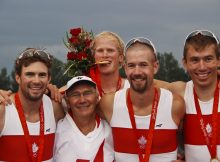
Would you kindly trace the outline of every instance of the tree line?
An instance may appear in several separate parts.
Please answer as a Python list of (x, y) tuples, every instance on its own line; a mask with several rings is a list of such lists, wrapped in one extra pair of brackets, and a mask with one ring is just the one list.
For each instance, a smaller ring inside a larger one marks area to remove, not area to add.
[[(158, 53), (157, 56), (160, 66), (158, 71), (156, 75), (155, 76), (156, 79), (163, 80), (168, 82), (179, 81), (187, 81), (190, 79), (184, 69), (180, 66), (178, 62), (175, 58), (172, 53), (168, 53), (164, 52), (166, 53)], [(57, 85), (57, 87), (60, 87), (66, 84), (66, 83), (70, 78), (67, 76), (63, 75), (63, 74), (65, 70), (65, 63), (56, 58), (54, 58), (52, 65), (51, 74), (52, 78), (51, 83)], [(6, 90), (10, 89), (13, 91), (17, 91), (18, 87), (15, 80), (14, 75), (15, 77), (15, 72), (13, 71), (9, 74), (6, 68), (2, 68), (0, 72), (0, 89), (2, 89)], [(120, 75), (121, 73), (122, 77), (126, 77), (123, 68), (120, 69)]]

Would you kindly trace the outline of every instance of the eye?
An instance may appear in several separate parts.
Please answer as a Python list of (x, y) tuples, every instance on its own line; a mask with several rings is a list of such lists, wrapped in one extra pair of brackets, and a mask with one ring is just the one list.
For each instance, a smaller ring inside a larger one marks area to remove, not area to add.
[(101, 53), (105, 50), (101, 49), (96, 49), (95, 52), (97, 53)]
[(143, 62), (138, 65), (141, 67), (145, 67), (149, 65), (145, 62)]
[(129, 63), (127, 65), (128, 68), (134, 68), (135, 66), (135, 64)]
[(47, 77), (47, 73), (39, 73), (39, 77)]
[(78, 98), (82, 95), (79, 93), (72, 93), (68, 95), (68, 96), (76, 98)]
[(210, 62), (215, 59), (213, 58), (215, 57), (210, 56), (206, 57), (205, 58), (205, 62)]
[(115, 50), (110, 48), (111, 49), (107, 49), (108, 54), (109, 53), (111, 53), (115, 52)]
[(91, 91), (86, 91), (82, 94), (85, 96), (89, 96), (93, 94), (95, 92)]
[(200, 59), (196, 57), (194, 57), (189, 60), (193, 63), (198, 63)]
[(25, 73), (26, 76), (31, 77), (35, 75), (33, 72), (29, 72)]

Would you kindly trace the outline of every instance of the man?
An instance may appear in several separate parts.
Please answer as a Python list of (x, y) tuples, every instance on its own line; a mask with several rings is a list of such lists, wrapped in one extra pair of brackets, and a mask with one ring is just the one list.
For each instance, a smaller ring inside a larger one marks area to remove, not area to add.
[(156, 51), (151, 41), (145, 38), (134, 38), (128, 42), (125, 48), (125, 71), (131, 87), (130, 89), (125, 89), (118, 91), (115, 95), (111, 94), (104, 96), (101, 100), (99, 105), (100, 111), (109, 123), (112, 128), (113, 138), (114, 142), (115, 158), (116, 162), (135, 162), (139, 161), (144, 162), (153, 162), (158, 161), (169, 162), (177, 158), (177, 140), (176, 135), (178, 126), (185, 112), (184, 102), (182, 98), (164, 89), (158, 89), (153, 86), (153, 78), (158, 69), (158, 62), (156, 58)]
[(91, 78), (84, 76), (78, 76), (71, 79), (66, 85), (67, 89), (65, 93), (65, 98), (68, 106), (70, 110), (66, 115), (64, 119), (59, 121), (56, 134), (55, 151), (54, 150), (55, 161), (60, 162), (112, 162), (114, 159), (114, 154), (112, 140), (111, 130), (108, 124), (103, 120), (99, 118), (96, 114), (96, 106), (99, 100), (99, 96), (97, 91), (95, 82), (92, 81)]
[(64, 116), (64, 113), (58, 104), (52, 103), (50, 99), (46, 96), (44, 94), (51, 77), (50, 72), (52, 58), (50, 54), (43, 50), (33, 48), (29, 48), (24, 50), (16, 60), (15, 63), (15, 72), (16, 74), (15, 79), (19, 86), (18, 92), (11, 95), (12, 104), (7, 106), (0, 105), (0, 161), (16, 161), (20, 162), (39, 161), (53, 161), (53, 149), (56, 126), (56, 122)]
[(185, 99), (186, 107), (186, 116), (184, 122), (184, 129), (185, 157), (187, 162), (193, 162), (197, 161), (201, 162), (205, 162), (209, 161), (216, 162), (220, 161), (220, 151), (219, 147), (220, 143), (219, 132), (219, 126), (218, 124), (220, 120), (219, 115), (219, 108), (218, 103), (219, 97), (219, 89), (217, 86), (219, 83), (217, 77), (219, 62), (218, 48), (219, 42), (216, 36), (212, 32), (205, 30), (198, 30), (194, 31), (187, 36), (184, 46), (183, 60), (183, 64), (185, 68), (190, 76), (192, 80), (186, 83), (182, 82), (174, 82), (170, 84), (166, 84), (166, 87), (172, 91), (181, 95)]
[(101, 97), (105, 94), (110, 93), (114, 93), (119, 90), (130, 86), (126, 79), (121, 78), (119, 73), (119, 69), (122, 64), (123, 64), (124, 58), (123, 52), (124, 50), (124, 43), (120, 37), (116, 33), (108, 31), (104, 31), (95, 36), (95, 37), (92, 43), (92, 49), (96, 63), (97, 67), (95, 65), (91, 70), (91, 78), (96, 82), (99, 93)]

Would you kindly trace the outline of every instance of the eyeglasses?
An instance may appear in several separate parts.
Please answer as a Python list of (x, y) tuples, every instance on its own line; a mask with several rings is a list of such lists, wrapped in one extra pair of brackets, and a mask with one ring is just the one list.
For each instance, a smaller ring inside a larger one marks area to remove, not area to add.
[(23, 52), (21, 53), (17, 60), (21, 60), (20, 59), (32, 57), (36, 55), (40, 57), (45, 60), (50, 61), (52, 61), (53, 57), (47, 52), (43, 50), (40, 50), (32, 48), (29, 48), (27, 49)]
[(219, 44), (219, 41), (215, 34), (210, 31), (206, 30), (196, 30), (192, 32), (186, 37), (185, 43), (185, 45), (187, 41), (193, 37), (199, 34), (204, 35), (202, 36), (207, 36), (212, 38), (215, 39), (216, 43)]
[(81, 96), (85, 97), (86, 98), (90, 97), (95, 93), (97, 92), (94, 91), (85, 91), (81, 93), (77, 92), (69, 93), (67, 93), (67, 97), (71, 97), (75, 99), (77, 99), (81, 98)]
[(125, 47), (125, 52), (126, 52), (128, 48), (132, 45), (137, 42), (140, 43), (145, 44), (153, 48), (153, 51), (156, 55), (156, 49), (154, 45), (149, 39), (142, 37), (137, 37), (135, 38), (134, 38), (129, 41), (128, 42)]

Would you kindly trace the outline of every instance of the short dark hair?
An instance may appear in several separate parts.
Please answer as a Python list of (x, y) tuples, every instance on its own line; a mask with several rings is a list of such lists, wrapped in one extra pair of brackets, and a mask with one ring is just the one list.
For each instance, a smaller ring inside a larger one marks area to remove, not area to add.
[(205, 49), (207, 47), (211, 45), (215, 45), (215, 52), (217, 59), (218, 57), (218, 45), (219, 47), (218, 43), (215, 38), (205, 35), (204, 35), (200, 33), (198, 33), (198, 34), (187, 39), (186, 39), (183, 52), (183, 59), (186, 60), (188, 50), (191, 45), (196, 51), (201, 51)]
[(45, 64), (47, 66), (48, 70), (48, 74), (50, 77), (51, 73), (52, 59), (53, 57), (48, 52), (43, 49), (31, 48), (26, 48), (19, 56), (15, 61), (14, 70), (15, 68), (15, 73), (20, 76), (21, 74), (22, 68), (23, 66), (26, 67), (35, 62), (41, 62)]

